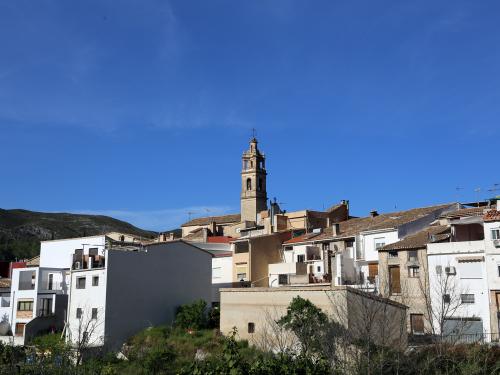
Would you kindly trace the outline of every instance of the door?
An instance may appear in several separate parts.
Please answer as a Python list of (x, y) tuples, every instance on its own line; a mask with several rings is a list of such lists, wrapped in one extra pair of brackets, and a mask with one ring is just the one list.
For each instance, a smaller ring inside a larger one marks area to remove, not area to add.
[(24, 331), (25, 323), (16, 323), (15, 330), (15, 335), (18, 336), (24, 336)]
[(396, 294), (401, 293), (400, 276), (400, 270), (399, 266), (391, 266), (389, 267), (390, 287), (390, 294)]

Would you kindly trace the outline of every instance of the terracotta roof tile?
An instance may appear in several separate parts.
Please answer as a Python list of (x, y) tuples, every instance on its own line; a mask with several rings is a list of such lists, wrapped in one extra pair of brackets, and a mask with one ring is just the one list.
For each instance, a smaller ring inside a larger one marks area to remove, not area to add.
[(10, 288), (11, 286), (11, 279), (9, 278), (0, 278), (0, 288)]
[(415, 234), (409, 236), (399, 241), (385, 246), (381, 249), (379, 251), (397, 250), (425, 248), (428, 243), (439, 242), (449, 238), (450, 230), (449, 226), (432, 226)]
[(241, 214), (228, 214), (230, 215), (214, 216), (205, 217), (197, 218), (193, 219), (181, 225), (181, 227), (192, 226), (203, 225), (207, 225), (211, 223), (211, 222), (215, 222), (219, 224), (232, 223), (239, 223), (241, 220)]
[(478, 216), (482, 216), (484, 213), (484, 208), (482, 207), (471, 207), (473, 208), (468, 208), (460, 209), (440, 216), (443, 218), (458, 218), (465, 217)]
[(487, 222), (496, 221), (500, 221), (500, 211), (496, 210), (491, 210), (487, 212), (486, 213), (483, 217), (484, 221)]

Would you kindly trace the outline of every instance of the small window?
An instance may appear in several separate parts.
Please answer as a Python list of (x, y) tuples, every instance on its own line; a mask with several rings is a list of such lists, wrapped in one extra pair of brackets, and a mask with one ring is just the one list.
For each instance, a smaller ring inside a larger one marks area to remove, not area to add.
[(436, 266), (436, 273), (437, 275), (441, 275), (442, 273), (442, 267), (443, 266), (440, 265)]
[(278, 277), (278, 284), (281, 285), (287, 285), (288, 283), (288, 275), (286, 274), (280, 274)]
[(94, 320), (98, 319), (97, 318), (98, 312), (97, 308), (92, 308), (92, 313), (91, 318)]
[(303, 254), (299, 254), (301, 255), (297, 255), (297, 263), (304, 263), (305, 259), (305, 255)]
[(284, 249), (285, 251), (289, 251), (293, 250), (293, 246), (285, 246)]
[(81, 319), (82, 317), (82, 308), (77, 308), (76, 311), (76, 317), (77, 319)]
[(259, 178), (258, 181), (258, 190), (261, 191), (263, 190), (263, 182), (262, 178)]
[(92, 286), (98, 286), (99, 284), (99, 276), (93, 276), (92, 281)]
[(449, 294), (444, 294), (443, 297), (443, 301), (445, 304), (449, 304), (451, 300), (451, 298)]
[(496, 229), (492, 229), (491, 232), (491, 238), (492, 240), (496, 240), (500, 239), (500, 229), (498, 228)]
[(254, 333), (255, 331), (255, 324), (253, 322), (249, 322), (248, 325), (248, 333)]
[(18, 304), (18, 311), (33, 311), (33, 301), (19, 301)]
[(375, 250), (378, 250), (385, 246), (385, 238), (377, 238), (375, 239), (374, 240), (375, 246)]
[(322, 250), (326, 251), (330, 250), (330, 243), (328, 242), (324, 243), (322, 243)]
[(423, 334), (424, 332), (424, 325), (423, 314), (410, 314), (410, 318), (411, 330), (412, 334)]
[(388, 253), (388, 257), (391, 258), (398, 258), (398, 252), (396, 251), (389, 251)]
[(408, 275), (410, 278), (414, 278), (419, 277), (420, 271), (418, 266), (410, 266), (412, 267), (408, 267)]
[(252, 189), (252, 183), (250, 178), (247, 178), (246, 183), (246, 190), (248, 191)]
[(474, 294), (461, 294), (461, 302), (464, 304), (471, 304), (475, 303), (475, 301)]
[(76, 282), (76, 289), (85, 289), (86, 279), (85, 277), (77, 277)]
[(320, 273), (321, 271), (321, 266), (317, 266), (317, 272)]
[(418, 261), (418, 252), (415, 250), (411, 250), (413, 251), (408, 251), (408, 261), (414, 261), (412, 262)]

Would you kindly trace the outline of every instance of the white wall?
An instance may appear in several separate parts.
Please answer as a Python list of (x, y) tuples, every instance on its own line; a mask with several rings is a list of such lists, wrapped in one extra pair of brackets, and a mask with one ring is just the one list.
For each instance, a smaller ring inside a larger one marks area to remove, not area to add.
[[(443, 292), (441, 292), (443, 283), (440, 279), (436, 272), (436, 266), (441, 266), (444, 275), (445, 267), (452, 266), (456, 267), (456, 275), (450, 277), (448, 283), (451, 286), (446, 290), (447, 294), (458, 296), (460, 294), (474, 294), (475, 303), (471, 304), (462, 304), (453, 315), (453, 317), (477, 317), (481, 318), (483, 325), (483, 330), (488, 333), (490, 324), (489, 301), (487, 282), (486, 267), (485, 262), (458, 262), (457, 257), (478, 256), (485, 255), (481, 245), (484, 241), (473, 241), (471, 242), (461, 242), (433, 244), (428, 244), (428, 267), (431, 298), (434, 311), (439, 311)], [(438, 322), (434, 322), (436, 331), (439, 332)], [(478, 271), (471, 273), (465, 269), (474, 269)]]
[[(106, 295), (106, 268), (102, 269), (82, 270), (74, 270), (71, 274), (71, 292), (68, 310), (69, 314), (68, 318), (69, 328), (67, 335), (68, 339), (74, 343), (78, 342), (82, 338), (83, 326), (90, 324), (92, 334), (89, 338), (89, 344), (92, 346), (98, 346), (103, 345), (105, 333)], [(76, 280), (81, 277), (86, 277), (85, 289), (76, 289)], [(92, 308), (97, 308), (97, 319), (92, 321)], [(82, 308), (82, 319), (77, 319), (77, 308)], [(99, 277), (98, 286), (93, 286), (93, 276)]]
[(220, 294), (219, 289), (233, 286), (232, 285), (232, 268), (233, 264), (232, 260), (232, 256), (221, 256), (217, 257), (212, 257), (212, 302), (220, 302)]
[(360, 235), (361, 241), (361, 246), (363, 246), (364, 252), (364, 259), (358, 259), (356, 260), (373, 261), (378, 261), (378, 252), (375, 248), (375, 244), (376, 240), (385, 243), (385, 245), (393, 243), (399, 241), (398, 234), (398, 230), (388, 230), (388, 231), (373, 233), (363, 233)]
[(70, 239), (46, 241), (41, 241), (40, 254), (40, 267), (65, 268), (71, 268), (72, 260), (72, 256), (76, 249), (83, 249), (88, 252), (88, 249), (92, 247), (98, 247), (100, 251), (105, 244), (105, 235), (99, 236), (85, 237)]

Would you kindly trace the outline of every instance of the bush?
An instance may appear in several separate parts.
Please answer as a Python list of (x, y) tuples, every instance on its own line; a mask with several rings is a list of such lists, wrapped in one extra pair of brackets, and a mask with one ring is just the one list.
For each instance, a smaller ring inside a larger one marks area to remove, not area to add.
[(181, 305), (177, 310), (175, 322), (175, 326), (185, 329), (197, 330), (207, 328), (208, 324), (207, 317), (207, 303), (203, 300), (199, 300), (189, 304)]

